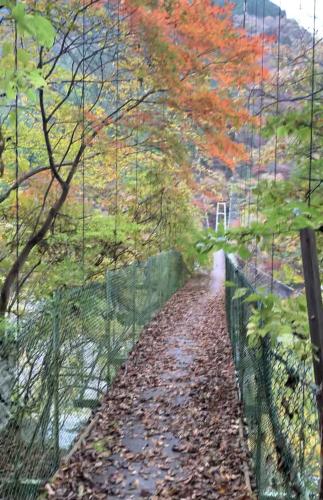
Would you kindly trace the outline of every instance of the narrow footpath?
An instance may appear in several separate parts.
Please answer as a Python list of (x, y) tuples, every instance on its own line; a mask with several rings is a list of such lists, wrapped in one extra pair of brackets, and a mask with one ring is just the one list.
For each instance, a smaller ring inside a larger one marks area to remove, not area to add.
[(226, 330), (224, 292), (218, 281), (205, 276), (200, 276), (190, 280), (185, 287), (174, 295), (163, 309), (145, 329), (137, 345), (119, 374), (95, 418), (87, 437), (80, 441), (78, 448), (62, 467), (54, 481), (46, 486), (46, 497), (58, 499), (168, 499), (251, 499), (246, 483), (247, 456), (241, 438), (241, 430), (239, 426), (240, 408), (237, 395), (230, 343)]

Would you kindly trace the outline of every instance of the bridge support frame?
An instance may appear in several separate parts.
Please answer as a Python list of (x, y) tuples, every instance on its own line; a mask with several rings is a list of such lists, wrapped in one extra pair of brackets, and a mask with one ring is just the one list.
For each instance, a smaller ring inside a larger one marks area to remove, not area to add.
[(217, 233), (222, 218), (222, 220), (225, 232), (226, 231), (227, 225), (227, 206), (226, 202), (217, 202), (216, 213), (216, 219), (215, 230)]

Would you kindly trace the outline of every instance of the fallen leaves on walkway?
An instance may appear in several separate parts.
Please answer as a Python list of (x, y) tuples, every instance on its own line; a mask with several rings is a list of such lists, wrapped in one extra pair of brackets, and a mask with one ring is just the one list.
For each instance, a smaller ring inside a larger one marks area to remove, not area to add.
[(100, 410), (95, 423), (88, 437), (61, 470), (53, 483), (47, 486), (47, 497), (58, 499), (86, 499), (90, 500), (148, 498), (152, 500), (172, 498), (181, 499), (250, 499), (245, 485), (244, 468), (247, 461), (239, 435), (239, 422), (240, 408), (237, 398), (230, 344), (226, 331), (223, 293), (213, 297), (208, 290), (208, 280), (200, 278), (192, 280), (168, 302), (166, 306), (145, 329), (136, 347), (114, 383)]

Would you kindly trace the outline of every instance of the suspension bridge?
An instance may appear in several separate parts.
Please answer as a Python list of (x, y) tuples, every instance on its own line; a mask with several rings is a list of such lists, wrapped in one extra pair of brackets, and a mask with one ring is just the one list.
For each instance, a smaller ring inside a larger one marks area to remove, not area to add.
[(247, 342), (246, 327), (252, 306), (241, 299), (233, 299), (233, 289), (228, 287), (224, 298), (223, 275), (253, 293), (254, 288), (243, 275), (235, 261), (221, 253), (216, 254), (212, 274), (199, 273), (191, 277), (180, 255), (174, 252), (165, 252), (142, 263), (108, 272), (104, 283), (62, 292), (29, 316), (21, 326), (22, 335), (18, 344), (20, 363), (13, 389), (26, 395), (24, 410), (14, 409), (20, 417), (20, 433), (15, 425), (7, 426), (5, 432), (7, 439), (1, 442), (2, 494), (4, 498), (35, 498), (46, 480), (54, 474), (43, 495), (50, 498), (229, 498), (251, 498), (256, 490), (260, 498), (304, 498), (310, 494), (315, 498), (319, 476), (319, 444), (312, 367), (270, 345), (265, 339), (261, 346), (251, 347)]
[[(74, 0), (72, 4), (19, 1), (0, 4), (0, 28), (6, 41), (0, 48), (4, 70), (0, 69), (0, 494), (2, 500), (69, 499), (253, 499), (323, 499), (323, 402), (323, 319), (318, 249), (316, 243), (322, 234), (320, 120), (322, 44), (317, 34), (317, 0), (313, 0), (313, 33), (301, 31), (297, 55), (286, 46), (286, 15), (280, 2), (242, 0), (234, 9), (220, 1), (211, 6), (207, 0), (140, 5), (130, 0)], [(287, 149), (294, 146), (301, 166), (298, 174), (289, 170)], [(294, 253), (287, 271), (276, 259), (289, 260), (288, 244)], [(299, 281), (284, 279), (295, 272)], [(211, 257), (198, 264), (207, 250)], [(294, 109), (280, 122), (283, 111)], [(297, 137), (292, 137), (292, 127), (298, 126)], [(300, 204), (293, 200), (302, 191)]]

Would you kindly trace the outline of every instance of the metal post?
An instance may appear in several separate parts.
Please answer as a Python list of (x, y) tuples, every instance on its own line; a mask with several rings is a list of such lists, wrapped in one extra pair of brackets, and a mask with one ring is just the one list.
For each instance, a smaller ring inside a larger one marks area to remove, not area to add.
[(232, 219), (232, 190), (230, 193), (229, 204), (228, 221), (228, 225), (229, 229), (231, 227)]
[(223, 205), (224, 215), (223, 213), (224, 217), (224, 229), (226, 232), (227, 226), (227, 205), (225, 202)]
[(323, 313), (320, 278), (316, 246), (315, 234), (313, 229), (306, 228), (300, 231), (300, 237), (302, 254), (304, 277), (307, 303), (310, 335), (313, 348), (313, 360), (315, 380), (317, 387), (317, 405), (319, 418), (320, 438), (320, 483), (319, 498), (323, 500)]

